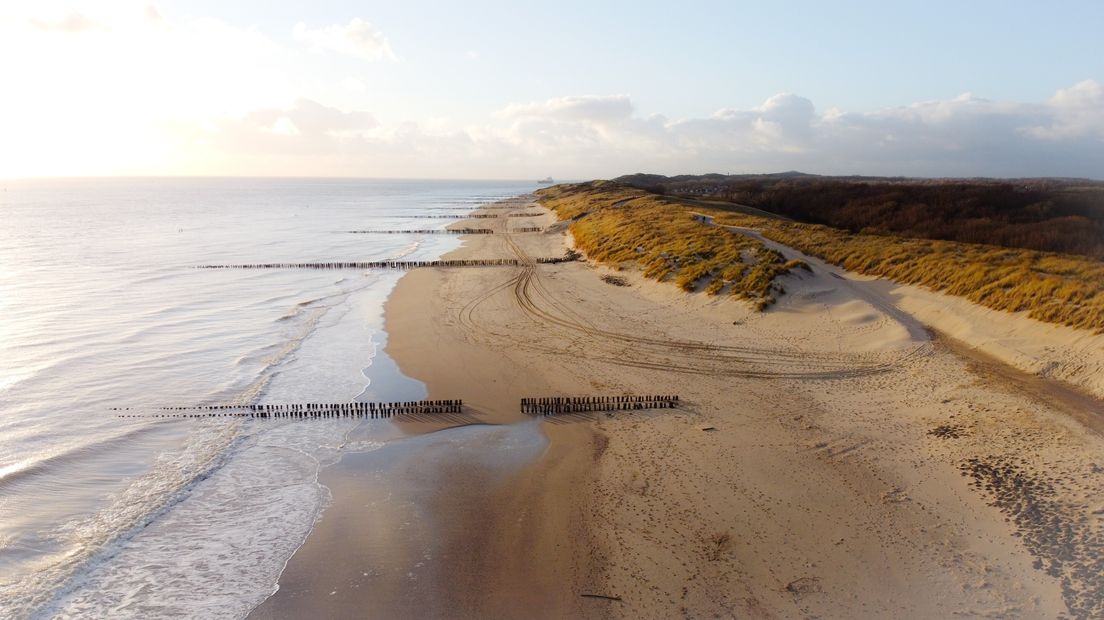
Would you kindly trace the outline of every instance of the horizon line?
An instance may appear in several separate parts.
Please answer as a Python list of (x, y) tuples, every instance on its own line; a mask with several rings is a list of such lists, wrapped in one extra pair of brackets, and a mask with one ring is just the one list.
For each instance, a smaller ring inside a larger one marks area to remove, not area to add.
[[(0, 182), (19, 181), (117, 179), (187, 179), (326, 180), (396, 181), (473, 182), (520, 182), (539, 183), (544, 179), (533, 179), (529, 177), (500, 178), (486, 177), (349, 176), (339, 175), (230, 175), (206, 174), (91, 174), (85, 175), (73, 174), (69, 175), (50, 175), (0, 176)], [(741, 176), (775, 176), (788, 174), (815, 177), (844, 179), (853, 178), (921, 180), (995, 180), (1000, 181), (1033, 180), (1085, 181), (1104, 184), (1104, 176), (1098, 178), (1078, 176), (989, 176), (981, 175), (959, 176), (932, 176), (897, 174), (865, 174), (861, 173), (833, 174), (811, 173), (791, 169), (772, 172), (717, 172), (664, 174), (656, 172), (632, 172), (609, 177), (567, 178), (553, 179), (553, 184), (572, 183), (600, 180), (612, 180), (640, 175), (657, 176), (668, 178), (718, 176), (726, 177)]]

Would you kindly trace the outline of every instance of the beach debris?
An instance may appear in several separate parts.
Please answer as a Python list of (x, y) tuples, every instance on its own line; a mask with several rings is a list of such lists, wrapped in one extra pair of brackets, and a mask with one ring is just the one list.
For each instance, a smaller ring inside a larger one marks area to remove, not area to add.
[(345, 232), (353, 234), (494, 234), (494, 230), (488, 229), (462, 228), (457, 229), (414, 229), (392, 230), (350, 230)]
[(521, 398), (520, 408), (522, 413), (548, 416), (556, 414), (601, 411), (634, 410), (665, 408), (677, 408), (679, 401), (678, 395), (632, 395), (630, 396), (597, 396)]
[(710, 539), (711, 546), (708, 555), (709, 561), (719, 561), (731, 548), (733, 541), (731, 534), (728, 532), (716, 532)]
[(622, 598), (618, 596), (606, 595), (590, 593), (583, 593), (579, 596), (587, 598), (593, 598), (606, 600), (620, 602), (622, 601)]
[(701, 431), (709, 432), (713, 432), (718, 430), (716, 427), (712, 426), (705, 426), (700, 428)]
[[(397, 415), (461, 413), (463, 408), (462, 399), (432, 400), (377, 402), (316, 403), (259, 404), (238, 405), (232, 404), (203, 405), (153, 408), (157, 413), (124, 413), (117, 416), (123, 418), (208, 418), (217, 417), (301, 419), (312, 418), (349, 418), (353, 417), (386, 418)], [(149, 408), (133, 407), (111, 407), (111, 411), (149, 411)]]
[(958, 439), (966, 434), (964, 426), (958, 425), (941, 425), (934, 428), (926, 433), (930, 436), (933, 436), (945, 439)]
[(798, 595), (803, 595), (820, 592), (821, 590), (819, 579), (815, 577), (802, 577), (787, 583), (784, 589), (788, 592)]

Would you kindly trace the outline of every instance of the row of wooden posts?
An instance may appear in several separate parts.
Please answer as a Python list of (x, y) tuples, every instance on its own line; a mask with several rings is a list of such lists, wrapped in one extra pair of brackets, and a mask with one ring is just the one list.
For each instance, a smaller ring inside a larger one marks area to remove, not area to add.
[[(233, 417), (294, 419), (315, 418), (387, 418), (398, 415), (462, 413), (464, 401), (457, 399), (429, 400), (380, 402), (256, 404), (250, 405), (204, 405), (154, 408), (158, 413), (128, 413), (150, 409), (113, 406), (110, 410), (120, 412), (118, 418), (196, 418)], [(547, 415), (584, 412), (677, 408), (679, 403), (678, 395), (634, 395), (630, 396), (598, 396), (521, 398), (520, 409), (523, 414)]]
[[(378, 217), (409, 219), (495, 219), (501, 216), (496, 213), (470, 213), (466, 214), (442, 214), (420, 215), (400, 215), (380, 216)], [(510, 213), (505, 216), (509, 218), (524, 217), (537, 217), (544, 214), (540, 212), (525, 212), (521, 213)]]
[(499, 214), (440, 214), (436, 215), (400, 215), (378, 216), (381, 217), (400, 219), (491, 219), (500, 218)]
[(486, 229), (462, 228), (464, 229), (433, 229), (411, 230), (351, 230), (346, 232), (356, 234), (493, 234), (494, 230)]
[[(213, 264), (196, 266), (199, 269), (391, 269), (406, 270), (427, 267), (476, 267), (499, 266), (520, 266), (523, 262), (514, 258), (503, 258), (501, 259), (462, 259), (419, 261), (370, 261), (366, 262), (282, 263)], [(574, 257), (541, 257), (533, 259), (535, 263), (550, 264), (574, 261)]]
[(679, 401), (678, 395), (636, 395), (632, 396), (598, 396), (522, 398), (520, 406), (522, 413), (530, 414), (549, 415), (568, 413), (599, 411), (634, 410), (666, 408), (677, 408)]
[[(214, 405), (183, 407), (164, 407), (155, 409), (162, 413), (150, 414), (119, 414), (119, 417), (192, 418), (221, 417), (276, 418), (339, 418), (356, 417), (383, 418), (407, 414), (436, 414), (461, 413), (463, 406), (462, 400), (420, 400), (415, 401), (333, 403), (306, 403), (238, 405)], [(137, 408), (111, 408), (115, 411), (131, 411)]]
[[(357, 234), (460, 234), (464, 235), (469, 234), (495, 234), (495, 230), (487, 229), (464, 228), (460, 229), (425, 229), (381, 230), (349, 230), (348, 233)], [(512, 233), (543, 232), (543, 228), (539, 227), (518, 227), (505, 232)]]

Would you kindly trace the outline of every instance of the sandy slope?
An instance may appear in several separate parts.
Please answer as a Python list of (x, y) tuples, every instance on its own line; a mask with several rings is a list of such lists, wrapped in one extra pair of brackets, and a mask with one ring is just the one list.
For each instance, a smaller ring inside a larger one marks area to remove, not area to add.
[[(404, 277), (386, 310), (391, 354), (407, 374), (427, 382), (432, 396), (464, 398), (479, 421), (514, 422), (520, 396), (680, 393), (684, 410), (573, 416), (547, 420), (548, 449), (534, 464), (493, 488), (493, 500), (479, 506), (442, 500), (435, 510), (483, 526), (476, 545), (460, 543), (468, 558), (433, 595), (458, 602), (454, 615), (468, 617), (795, 617), (1098, 616), (1104, 613), (1104, 442), (1036, 396), (1008, 387), (1006, 379), (947, 351), (915, 319), (881, 297), (869, 297), (821, 269), (786, 278), (787, 296), (767, 313), (755, 313), (736, 301), (681, 294), (676, 288), (629, 275), (630, 287), (611, 286), (598, 278), (605, 270), (583, 262), (522, 268), (423, 270)], [(549, 225), (546, 233), (470, 236), (456, 257), (555, 256), (571, 241), (550, 216), (479, 221), (496, 226)], [(618, 602), (582, 594), (617, 596)]]
[(728, 225), (729, 230), (754, 237), (789, 258), (799, 258), (816, 267), (819, 274), (835, 274), (844, 281), (831, 283), (874, 305), (904, 324), (915, 322), (950, 336), (972, 349), (1029, 373), (1059, 380), (1104, 400), (1104, 335), (1030, 319), (1027, 312), (1012, 313), (985, 308), (966, 299), (929, 290), (919, 286), (898, 284), (889, 280), (851, 273), (763, 237), (758, 231)]

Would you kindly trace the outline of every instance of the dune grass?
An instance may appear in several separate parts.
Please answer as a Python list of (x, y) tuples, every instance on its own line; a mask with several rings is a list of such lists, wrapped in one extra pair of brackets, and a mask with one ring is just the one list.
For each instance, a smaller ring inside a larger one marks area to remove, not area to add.
[(574, 220), (570, 227), (576, 243), (591, 258), (619, 269), (632, 265), (638, 266), (646, 277), (662, 281), (670, 281), (686, 291), (702, 289), (709, 295), (729, 294), (747, 300), (762, 309), (773, 303), (780, 288), (774, 280), (799, 265), (768, 249), (759, 241), (704, 224), (694, 219), (691, 209), (680, 205), (672, 205), (644, 191), (629, 189), (603, 182), (546, 188), (538, 193), (543, 203), (555, 211), (561, 219)]
[(846, 233), (829, 227), (772, 221), (769, 225), (746, 217), (730, 215), (718, 218), (719, 222), (759, 228), (765, 237), (854, 272), (889, 278), (900, 283), (920, 285), (930, 289), (965, 298), (988, 308), (1013, 312), (1025, 312), (1036, 320), (1104, 333), (1104, 263), (1083, 257), (976, 244)]
[(571, 229), (579, 246), (592, 258), (617, 265), (632, 262), (642, 265), (648, 277), (671, 279), (688, 291), (704, 281), (706, 293), (717, 294), (723, 291), (758, 302), (772, 300), (779, 291), (774, 279), (796, 267), (754, 241), (693, 220), (691, 211), (712, 216), (717, 223), (759, 229), (765, 237), (851, 271), (878, 276), (958, 296), (995, 310), (1022, 312), (1041, 321), (1104, 333), (1104, 263), (1084, 257), (968, 243), (850, 233), (820, 225), (803, 224), (701, 204), (692, 209), (662, 196), (608, 182), (556, 186), (539, 191), (540, 199), (563, 219), (574, 219)]

